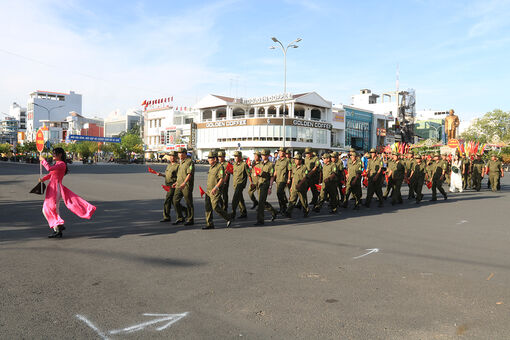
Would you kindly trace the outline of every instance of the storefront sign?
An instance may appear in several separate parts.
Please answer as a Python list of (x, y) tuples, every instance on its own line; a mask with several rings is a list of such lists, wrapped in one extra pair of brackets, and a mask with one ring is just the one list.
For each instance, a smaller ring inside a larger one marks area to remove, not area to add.
[(293, 98), (292, 94), (288, 93), (286, 94), (280, 94), (260, 97), (247, 99), (243, 100), (244, 105), (245, 104), (256, 104), (273, 102), (285, 100), (289, 100), (293, 99)]
[[(253, 118), (251, 119), (224, 120), (201, 123), (196, 124), (198, 129), (211, 128), (228, 127), (232, 127), (254, 125), (276, 125), (278, 126), (283, 125), (283, 118)], [(318, 121), (298, 119), (286, 118), (285, 123), (286, 125), (291, 126), (307, 127), (321, 129), (332, 130), (332, 124), (324, 122)]]
[(386, 129), (382, 128), (377, 128), (377, 136), (386, 136)]
[(334, 115), (333, 120), (337, 122), (344, 122), (345, 120), (345, 115), (342, 111), (342, 113), (338, 112), (335, 112)]

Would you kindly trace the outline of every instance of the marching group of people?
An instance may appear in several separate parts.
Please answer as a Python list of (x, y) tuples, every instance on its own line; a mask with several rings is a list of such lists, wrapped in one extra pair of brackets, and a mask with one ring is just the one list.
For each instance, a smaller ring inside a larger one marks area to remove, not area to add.
[[(225, 219), (229, 228), (236, 218), (247, 218), (247, 209), (243, 195), (244, 190), (248, 185), (248, 194), (253, 204), (251, 209), (257, 209), (256, 225), (264, 225), (265, 210), (271, 213), (271, 221), (275, 220), (278, 214), (290, 218), (295, 208), (301, 209), (305, 218), (312, 210), (319, 213), (327, 201), (330, 213), (335, 214), (340, 207), (347, 208), (352, 194), (354, 202), (354, 209), (359, 209), (362, 202), (362, 185), (368, 187), (364, 205), (369, 208), (374, 195), (378, 197), (378, 206), (383, 206), (386, 199), (391, 196), (391, 205), (402, 204), (401, 185), (406, 182), (409, 187), (408, 199), (415, 199), (418, 205), (423, 198), (422, 191), (424, 184), (432, 191), (431, 201), (437, 201), (438, 190), (446, 201), (447, 194), (443, 187), (445, 180), (450, 186), (450, 191), (462, 191), (468, 187), (480, 191), (483, 177), (488, 174), (490, 188), (496, 192), (500, 187), (500, 178), (504, 176), (502, 163), (494, 152), (486, 164), (479, 153), (474, 160), (458, 153), (451, 158), (444, 154), (422, 155), (416, 154), (411, 150), (404, 155), (396, 152), (379, 154), (375, 149), (371, 149), (368, 157), (362, 157), (352, 148), (347, 159), (341, 159), (337, 152), (321, 154), (322, 162), (311, 148), (306, 148), (302, 155), (280, 147), (277, 157), (271, 160), (270, 149), (254, 153), (254, 160), (244, 160), (241, 151), (235, 151), (233, 163), (226, 160), (226, 153), (222, 150), (209, 152), (208, 159), (209, 167), (206, 190), (199, 187), (201, 195), (205, 195), (206, 225), (201, 229), (214, 229), (213, 211)], [(157, 175), (165, 177), (167, 192), (164, 207), (162, 222), (171, 222), (170, 212), (173, 205), (177, 216), (173, 224), (194, 225), (193, 195), (195, 167), (185, 148), (180, 148), (175, 152), (169, 152), (169, 164), (164, 172)], [(266, 199), (275, 186), (279, 208), (275, 209)], [(233, 185), (233, 194), (230, 213), (228, 210), (230, 181)], [(312, 197), (308, 204), (308, 190)], [(387, 188), (383, 194), (384, 181)], [(185, 206), (180, 203), (184, 198)]]

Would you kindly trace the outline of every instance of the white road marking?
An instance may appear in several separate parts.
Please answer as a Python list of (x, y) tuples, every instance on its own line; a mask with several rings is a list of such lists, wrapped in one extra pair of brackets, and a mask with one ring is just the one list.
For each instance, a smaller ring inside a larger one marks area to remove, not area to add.
[(85, 317), (81, 315), (76, 315), (76, 317), (84, 322), (92, 329), (104, 340), (109, 340), (109, 338), (102, 332), (90, 321)]
[(463, 224), (469, 222), (466, 220), (462, 220), (458, 222), (457, 225)]
[(378, 248), (375, 248), (371, 249), (365, 249), (369, 252), (362, 255), (355, 257), (353, 257), (353, 259), (357, 259), (361, 258), (370, 254), (379, 252), (379, 249)]

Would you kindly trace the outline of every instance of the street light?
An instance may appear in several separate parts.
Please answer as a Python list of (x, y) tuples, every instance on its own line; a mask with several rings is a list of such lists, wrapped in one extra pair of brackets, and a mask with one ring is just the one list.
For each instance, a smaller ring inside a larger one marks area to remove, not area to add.
[[(50, 117), (50, 112), (55, 109), (64, 107), (66, 105), (62, 105), (49, 109), (46, 107), (42, 105), (38, 104), (34, 102), (33, 105), (40, 107), (44, 109), (48, 112), (48, 123), (49, 125), (51, 120)], [(50, 139), (50, 131), (48, 126), (48, 139)]]
[[(286, 137), (285, 115), (286, 109), (286, 73), (287, 69), (286, 66), (286, 62), (287, 50), (290, 48), (298, 48), (299, 46), (295, 44), (299, 42), (303, 39), (299, 38), (297, 39), (288, 44), (285, 48), (281, 41), (280, 41), (275, 37), (271, 37), (272, 41), (279, 44), (284, 56), (284, 93), (283, 114), (283, 146), (285, 149)], [(271, 45), (270, 49), (275, 49), (278, 47), (272, 46)]]

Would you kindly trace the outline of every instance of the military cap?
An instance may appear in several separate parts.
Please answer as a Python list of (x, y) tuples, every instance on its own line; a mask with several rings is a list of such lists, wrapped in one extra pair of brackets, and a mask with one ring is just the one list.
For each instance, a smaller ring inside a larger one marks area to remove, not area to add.
[(292, 154), (291, 150), (289, 149), (287, 149), (286, 152), (286, 154)]
[(178, 153), (187, 153), (187, 149), (183, 147), (179, 147), (177, 150)]
[(305, 148), (305, 153), (304, 151), (305, 155), (307, 153), (312, 153), (312, 149), (310, 147), (306, 147), (308, 148)]
[(208, 154), (208, 158), (216, 158), (217, 156), (217, 155), (214, 151), (210, 151)]
[(168, 151), (168, 156), (177, 156), (177, 152), (175, 151), (170, 151), (169, 153)]
[(286, 149), (284, 147), (280, 147), (278, 150), (278, 151), (285, 152), (286, 152)]
[(234, 153), (234, 157), (242, 157), (242, 152), (240, 151), (235, 151)]
[(436, 153), (432, 156), (435, 157), (439, 157), (442, 156), (438, 153)]
[(350, 148), (349, 152), (352, 153), (356, 153), (356, 149), (352, 148)]
[(417, 154), (415, 157), (415, 159), (420, 159), (421, 161), (422, 158), (420, 154)]
[(331, 155), (331, 157), (336, 158), (339, 156), (338, 152), (334, 151), (336, 152), (332, 152)]
[(225, 155), (226, 155), (224, 150), (220, 150), (219, 152), (218, 150), (217, 156), (220, 157), (225, 157)]
[(261, 156), (261, 152), (260, 151), (256, 151), (255, 153), (254, 151), (254, 155), (256, 155)]
[(377, 153), (375, 148), (371, 148), (369, 152), (372, 153)]
[(301, 160), (302, 158), (301, 154), (300, 153), (296, 153), (293, 158), (293, 159), (297, 159)]
[(329, 158), (332, 156), (328, 153), (324, 153), (322, 156), (323, 159)]
[(392, 152), (391, 155), (396, 156), (400, 155), (399, 154), (398, 152)]
[(270, 154), (270, 150), (268, 149), (263, 149), (261, 153), (261, 155), (264, 155), (269, 156)]

